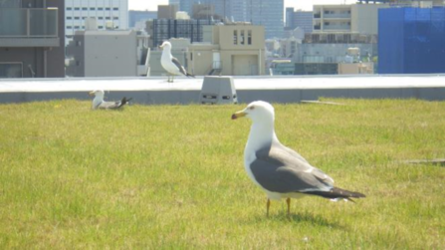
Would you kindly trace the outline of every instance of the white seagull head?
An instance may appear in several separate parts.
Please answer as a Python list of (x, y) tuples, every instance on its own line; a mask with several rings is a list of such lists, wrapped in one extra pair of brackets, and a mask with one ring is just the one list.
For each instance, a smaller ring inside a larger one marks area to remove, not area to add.
[(104, 95), (104, 91), (102, 90), (94, 90), (88, 93), (90, 94), (88, 95), (92, 96), (99, 97), (103, 99)]
[(165, 50), (163, 49), (171, 50), (172, 45), (171, 44), (170, 42), (166, 41), (164, 41), (162, 45), (159, 46), (160, 49)]
[(274, 110), (273, 106), (269, 103), (264, 101), (255, 101), (248, 104), (246, 108), (237, 112), (232, 115), (232, 119), (238, 119), (236, 118), (246, 117), (250, 118), (253, 122), (254, 123), (258, 122), (263, 123), (267, 122), (269, 123), (274, 121)]

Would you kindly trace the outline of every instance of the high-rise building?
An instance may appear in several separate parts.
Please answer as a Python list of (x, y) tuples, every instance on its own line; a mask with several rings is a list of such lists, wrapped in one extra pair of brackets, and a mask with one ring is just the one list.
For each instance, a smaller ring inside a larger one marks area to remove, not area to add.
[(130, 10), (129, 13), (129, 27), (131, 28), (135, 27), (136, 23), (142, 21), (146, 21), (152, 19), (156, 19), (157, 17), (157, 11), (140, 11)]
[(212, 25), (215, 23), (208, 19), (195, 20), (193, 19), (187, 19), (183, 20), (179, 19), (155, 19), (153, 20), (149, 20), (146, 25), (146, 32), (150, 35), (149, 46), (150, 48), (154, 48), (160, 45), (165, 41), (172, 38), (189, 38), (191, 43), (203, 41), (203, 26), (208, 25)]
[(0, 78), (39, 77), (65, 77), (64, 60), (64, 1), (56, 0), (2, 0), (0, 6)]
[(158, 5), (158, 12), (157, 10), (158, 15), (158, 19), (176, 19), (176, 14), (178, 11), (178, 5)]
[(282, 37), (283, 34), (284, 18), (283, 12), (284, 8), (284, 0), (180, 0), (179, 8), (181, 11), (185, 11), (191, 14), (193, 9), (193, 4), (197, 3), (214, 5), (215, 10), (215, 14), (226, 19), (241, 22), (250, 22), (254, 25), (261, 25), (265, 27), (265, 38)]
[(128, 17), (129, 14), (128, 9), (128, 0), (65, 0), (65, 32), (68, 39), (67, 41), (72, 38), (76, 30), (85, 30), (85, 19), (95, 19), (98, 30), (113, 29), (128, 29), (129, 20)]

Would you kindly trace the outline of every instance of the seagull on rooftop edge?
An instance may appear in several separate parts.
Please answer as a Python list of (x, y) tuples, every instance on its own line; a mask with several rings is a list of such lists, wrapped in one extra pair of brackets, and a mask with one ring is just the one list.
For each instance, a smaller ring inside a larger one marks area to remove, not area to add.
[(275, 133), (274, 126), (274, 109), (271, 104), (263, 101), (256, 101), (251, 103), (244, 109), (233, 114), (231, 119), (237, 119), (243, 117), (249, 117), (252, 121), (252, 125), (244, 153), (244, 163), (246, 172), (253, 182), (265, 191), (267, 195), (267, 217), (269, 214), (270, 200), (279, 200), (286, 197), (287, 207), (287, 216), (290, 217), (290, 198), (299, 198), (305, 196), (317, 196), (330, 199), (343, 199), (353, 201), (351, 198), (362, 198), (366, 196), (362, 193), (345, 190), (340, 188), (334, 187), (334, 180), (322, 171), (310, 165), (306, 159), (296, 152), (280, 143)]
[(188, 73), (178, 60), (178, 59), (172, 56), (171, 51), (172, 46), (170, 42), (166, 41), (158, 48), (162, 49), (161, 62), (162, 67), (168, 72), (168, 82), (173, 82), (174, 80), (174, 76), (177, 75), (183, 75), (189, 77), (194, 77), (194, 75)]

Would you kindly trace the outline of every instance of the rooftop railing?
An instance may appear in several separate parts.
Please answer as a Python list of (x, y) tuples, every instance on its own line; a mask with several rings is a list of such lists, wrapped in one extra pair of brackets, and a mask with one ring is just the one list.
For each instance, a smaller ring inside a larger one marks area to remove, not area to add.
[(45, 9), (29, 8), (0, 8), (0, 38), (51, 38), (58, 37), (58, 9), (52, 8)]

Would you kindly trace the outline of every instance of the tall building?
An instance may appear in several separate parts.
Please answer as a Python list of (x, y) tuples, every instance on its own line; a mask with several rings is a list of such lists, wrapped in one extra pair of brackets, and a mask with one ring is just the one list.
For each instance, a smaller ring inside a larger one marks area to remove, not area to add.
[(140, 11), (130, 10), (129, 13), (129, 27), (131, 28), (135, 27), (137, 22), (150, 20), (151, 19), (156, 19), (157, 17), (157, 11)]
[(380, 74), (414, 74), (445, 73), (445, 50), (444, 52), (445, 44), (445, 8), (441, 7), (433, 8), (392, 8), (379, 10), (379, 25), (378, 48), (379, 53), (378, 60), (378, 70)]
[(251, 22), (255, 25), (261, 25), (265, 27), (265, 38), (282, 37), (283, 33), (284, 19), (283, 10), (284, 12), (284, 0), (180, 0), (179, 10), (185, 11), (191, 14), (193, 9), (193, 4), (197, 4), (197, 3), (214, 5), (215, 10), (215, 14), (221, 17), (240, 22)]
[(56, 0), (3, 0), (0, 5), (0, 78), (37, 77), (65, 77), (64, 62), (64, 1)]
[(108, 28), (119, 29), (128, 29), (129, 20), (128, 15), (129, 15), (128, 8), (128, 0), (65, 0), (65, 33), (67, 38), (70, 39), (77, 30), (85, 30), (85, 20), (91, 18), (96, 19), (97, 28), (100, 30), (104, 30)]
[(176, 19), (176, 14), (178, 11), (178, 5), (158, 5), (158, 12), (157, 10), (158, 15), (157, 19)]
[(149, 48), (154, 48), (162, 44), (162, 42), (172, 38), (189, 38), (191, 43), (198, 42), (203, 42), (203, 25), (212, 25), (215, 23), (208, 19), (197, 20), (191, 19), (187, 19), (183, 20), (179, 19), (155, 19), (148, 21), (146, 27), (146, 31), (150, 36)]
[(318, 33), (347, 32), (365, 34), (378, 34), (378, 10), (384, 8), (388, 8), (390, 4), (354, 4), (350, 5), (314, 5), (313, 16), (313, 32)]
[(293, 30), (298, 27), (302, 29), (305, 33), (311, 33), (313, 30), (313, 12), (311, 11), (302, 11), (300, 10), (294, 11), (294, 8), (286, 8), (286, 20), (285, 29), (288, 30)]

